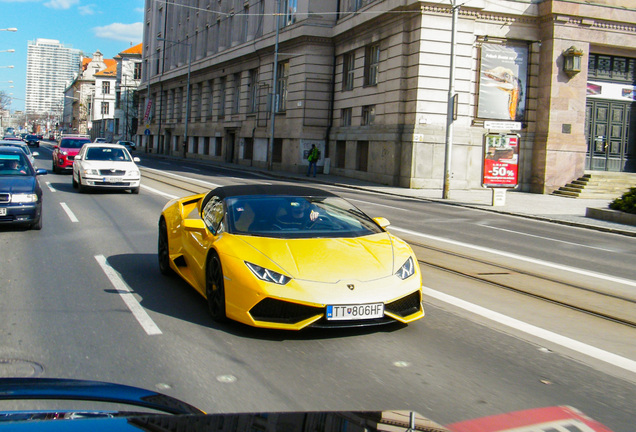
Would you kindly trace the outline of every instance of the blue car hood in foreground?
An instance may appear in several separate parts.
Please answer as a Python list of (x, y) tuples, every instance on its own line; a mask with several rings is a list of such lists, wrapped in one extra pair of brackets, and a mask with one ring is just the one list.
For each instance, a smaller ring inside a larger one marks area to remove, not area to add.
[(33, 193), (37, 188), (37, 181), (35, 176), (26, 176), (17, 175), (13, 176), (4, 176), (0, 177), (0, 193), (9, 193), (13, 194), (18, 193)]

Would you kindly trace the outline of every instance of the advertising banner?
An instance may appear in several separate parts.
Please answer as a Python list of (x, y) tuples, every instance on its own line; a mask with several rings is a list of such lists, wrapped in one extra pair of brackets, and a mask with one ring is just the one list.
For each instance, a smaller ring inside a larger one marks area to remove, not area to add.
[(520, 138), (519, 134), (486, 134), (484, 142), (484, 155), (482, 175), (482, 186), (490, 188), (515, 188), (518, 184), (518, 158)]
[(148, 99), (145, 111), (144, 118), (143, 122), (146, 124), (150, 122), (151, 116), (152, 100), (150, 99)]
[(300, 147), (300, 152), (301, 164), (308, 165), (307, 157), (311, 149), (312, 145), (314, 145), (318, 148), (319, 152), (319, 159), (316, 165), (319, 166), (323, 166), (324, 162), (324, 158), (325, 142), (321, 140), (301, 139), (299, 149)]
[(481, 62), (478, 107), (478, 117), (484, 119), (523, 121), (525, 112), (525, 95), (527, 87), (528, 53), (528, 46), (509, 46), (484, 43), (481, 48)]

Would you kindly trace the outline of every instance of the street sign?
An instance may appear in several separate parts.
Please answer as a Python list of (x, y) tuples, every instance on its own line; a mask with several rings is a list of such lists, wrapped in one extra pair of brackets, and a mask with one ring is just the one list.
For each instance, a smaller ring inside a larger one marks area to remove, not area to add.
[(522, 130), (522, 122), (494, 121), (484, 121), (484, 128), (488, 129), (507, 130)]
[(145, 128), (144, 135), (148, 135), (146, 136), (150, 135), (150, 129), (147, 128), (146, 130)]

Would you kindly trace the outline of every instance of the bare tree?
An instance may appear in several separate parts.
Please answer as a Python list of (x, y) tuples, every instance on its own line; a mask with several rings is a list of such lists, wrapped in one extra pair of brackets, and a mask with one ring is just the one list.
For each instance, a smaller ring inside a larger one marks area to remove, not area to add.
[(0, 91), (0, 110), (4, 110), (8, 108), (11, 103), (11, 98), (6, 92), (2, 91)]

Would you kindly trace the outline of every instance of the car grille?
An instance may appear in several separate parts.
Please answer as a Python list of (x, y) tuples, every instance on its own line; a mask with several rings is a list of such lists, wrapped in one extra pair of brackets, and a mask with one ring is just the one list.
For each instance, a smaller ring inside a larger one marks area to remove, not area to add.
[(90, 182), (89, 184), (97, 186), (115, 187), (118, 186), (130, 186), (130, 182), (107, 182), (93, 181), (95, 182)]
[(261, 321), (290, 324), (296, 323), (312, 317), (319, 314), (324, 313), (324, 308), (320, 308), (302, 305), (283, 301), (270, 298), (266, 298), (253, 307), (249, 312), (254, 320)]
[(73, 161), (75, 156), (67, 156), (66, 159), (70, 161)]
[(125, 175), (126, 171), (124, 170), (117, 170), (105, 169), (103, 170), (99, 170), (99, 174), (105, 176), (111, 175), (114, 176), (121, 176)]
[(8, 203), (10, 200), (10, 194), (8, 193), (0, 193), (0, 203)]
[(402, 317), (406, 317), (415, 313), (419, 311), (421, 306), (421, 295), (419, 290), (413, 293), (395, 301), (390, 303), (385, 306), (385, 310), (400, 316)]
[(373, 319), (361, 320), (327, 320), (326, 318), (322, 318), (319, 320), (311, 324), (310, 327), (315, 328), (340, 328), (361, 327), (390, 324), (398, 322), (396, 320), (390, 317), (385, 317)]

